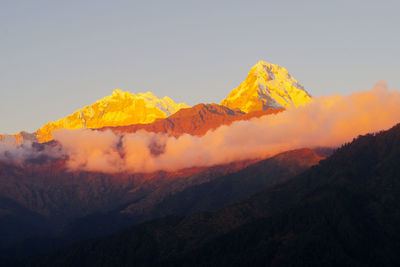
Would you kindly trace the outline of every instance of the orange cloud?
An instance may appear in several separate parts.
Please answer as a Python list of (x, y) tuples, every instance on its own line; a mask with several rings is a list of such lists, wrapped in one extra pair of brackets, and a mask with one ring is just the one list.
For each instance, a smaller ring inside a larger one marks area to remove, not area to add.
[(62, 146), (69, 159), (68, 164), (69, 168), (93, 171), (114, 172), (151, 172), (159, 170), (174, 170), (196, 166), (208, 166), (255, 158), (264, 158), (283, 151), (305, 147), (335, 147), (349, 141), (361, 134), (387, 129), (400, 121), (400, 91), (388, 91), (385, 84), (379, 83), (372, 90), (356, 92), (346, 96), (335, 95), (318, 97), (311, 103), (303, 107), (293, 108), (275, 115), (269, 115), (247, 121), (241, 121), (235, 122), (229, 126), (222, 126), (215, 130), (207, 132), (204, 136), (198, 137), (185, 134), (177, 138), (162, 134), (158, 134), (141, 131), (135, 133), (122, 135), (115, 134), (110, 131), (103, 132), (90, 130), (62, 130), (54, 133), (55, 138)]

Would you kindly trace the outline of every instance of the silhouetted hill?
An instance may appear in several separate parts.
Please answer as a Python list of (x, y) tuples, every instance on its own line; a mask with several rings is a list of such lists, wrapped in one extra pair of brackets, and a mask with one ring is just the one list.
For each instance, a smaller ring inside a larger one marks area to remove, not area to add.
[(245, 201), (224, 208), (216, 212), (198, 213), (185, 218), (179, 217), (170, 217), (142, 224), (105, 238), (90, 240), (75, 244), (57, 252), (30, 260), (38, 266), (74, 266), (78, 265), (97, 266), (245, 266), (398, 266), (400, 262), (400, 154), (400, 124), (389, 130), (373, 135), (362, 136), (338, 149), (332, 156), (290, 181), (275, 186), (253, 196)]

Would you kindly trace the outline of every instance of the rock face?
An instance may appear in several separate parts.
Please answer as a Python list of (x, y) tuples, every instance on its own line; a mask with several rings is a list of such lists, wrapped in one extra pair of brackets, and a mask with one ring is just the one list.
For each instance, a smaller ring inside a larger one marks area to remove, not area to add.
[[(126, 126), (112, 127), (111, 130), (118, 133), (132, 133), (140, 130), (144, 130), (148, 132), (162, 133), (166, 133), (171, 135), (177, 137), (183, 134), (188, 134), (197, 136), (201, 136), (205, 134), (210, 130), (213, 130), (223, 125), (230, 125), (232, 122), (240, 120), (247, 120), (255, 117), (259, 117), (265, 115), (278, 113), (284, 109), (271, 109), (247, 113), (247, 114), (239, 110), (233, 110), (221, 105), (215, 104), (199, 104), (190, 108), (182, 109), (169, 117), (164, 119), (159, 119), (152, 123), (146, 124), (138, 124)], [(109, 129), (110, 127), (101, 129)]]
[(287, 108), (291, 106), (297, 107), (306, 104), (312, 100), (311, 96), (306, 91), (302, 85), (290, 75), (286, 69), (277, 65), (271, 64), (260, 60), (254, 67), (252, 67), (245, 81), (241, 83), (239, 87), (233, 90), (220, 104), (232, 109), (239, 109), (247, 113), (252, 111), (272, 109), (278, 109)]

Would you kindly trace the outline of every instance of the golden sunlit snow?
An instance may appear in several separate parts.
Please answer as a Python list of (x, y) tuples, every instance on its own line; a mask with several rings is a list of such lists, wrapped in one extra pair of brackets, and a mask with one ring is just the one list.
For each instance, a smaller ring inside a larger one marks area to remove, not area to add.
[(155, 96), (151, 92), (135, 94), (117, 89), (109, 96), (105, 97), (91, 105), (85, 107), (62, 119), (47, 124), (36, 131), (36, 137), (39, 142), (46, 142), (52, 140), (53, 136), (52, 132), (57, 129), (99, 128), (109, 126), (121, 126), (142, 123), (149, 123), (154, 121), (159, 118), (165, 118), (183, 108), (190, 107), (184, 103), (175, 103), (171, 98), (167, 97), (160, 99)]
[(286, 108), (290, 106), (298, 107), (298, 106), (306, 104), (312, 100), (311, 96), (305, 91), (303, 86), (292, 77), (285, 68), (272, 64), (260, 60), (256, 65), (252, 67), (245, 81), (241, 83), (239, 87), (235, 89), (220, 104), (232, 109), (237, 108), (247, 113), (253, 111), (264, 110), (271, 108), (275, 109), (280, 108)]
[[(48, 123), (32, 134), (23, 132), (15, 135), (0, 135), (0, 142), (10, 143), (19, 145), (28, 140), (37, 141), (41, 143), (53, 140), (53, 131), (59, 129), (95, 129), (104, 127), (123, 126), (137, 124), (150, 123), (159, 118), (165, 118), (184, 108), (190, 107), (184, 103), (175, 103), (171, 98), (167, 97), (160, 99), (150, 92), (134, 94), (117, 89), (110, 95), (105, 97), (91, 105), (85, 107), (62, 119)], [(222, 101), (221, 105), (225, 106), (232, 109), (239, 109), (247, 113), (262, 110), (287, 108), (291, 106), (297, 107), (312, 101), (311, 97), (305, 90), (302, 85), (295, 80), (288, 72), (285, 68), (272, 64), (260, 60), (256, 65), (252, 67), (245, 81), (241, 83), (239, 87), (231, 91), (227, 98)]]

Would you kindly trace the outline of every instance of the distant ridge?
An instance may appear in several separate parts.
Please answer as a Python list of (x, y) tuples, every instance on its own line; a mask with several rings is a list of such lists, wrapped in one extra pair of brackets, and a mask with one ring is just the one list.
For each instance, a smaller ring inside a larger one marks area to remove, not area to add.
[(252, 118), (270, 114), (276, 114), (284, 109), (270, 109), (245, 113), (239, 110), (232, 110), (224, 106), (216, 104), (199, 104), (189, 108), (182, 109), (167, 118), (157, 120), (148, 124), (136, 124), (127, 126), (107, 127), (101, 130), (111, 129), (115, 132), (120, 133), (132, 133), (140, 130), (144, 130), (148, 132), (165, 133), (177, 137), (183, 134), (188, 134), (197, 136), (201, 136), (205, 134), (210, 130), (214, 130), (223, 125), (230, 125), (232, 122), (240, 120), (248, 120)]

